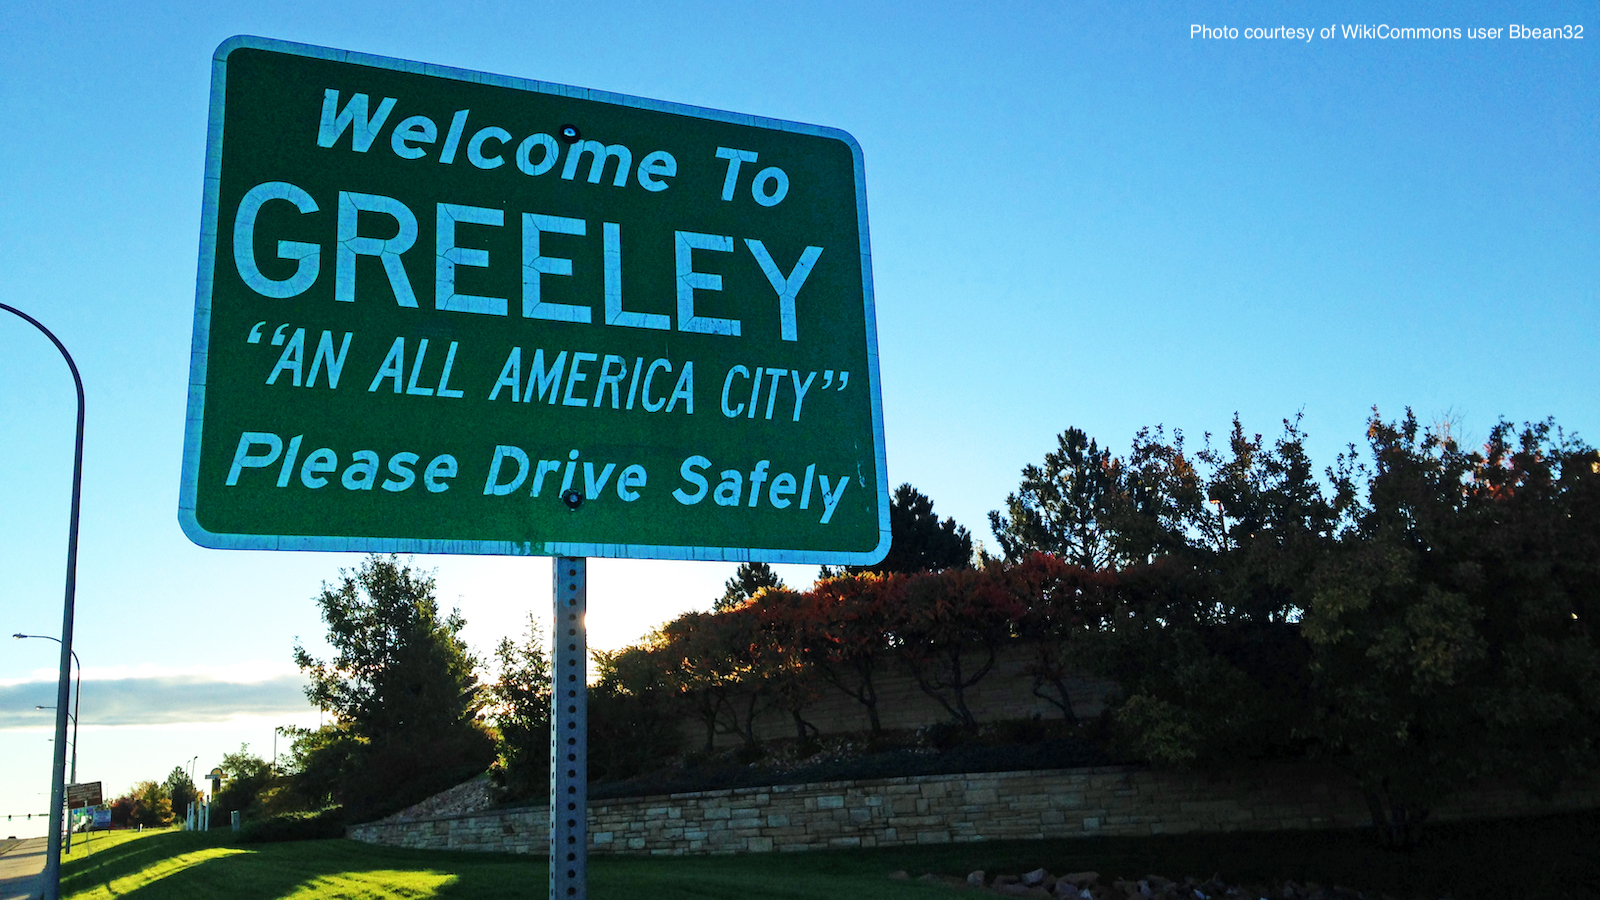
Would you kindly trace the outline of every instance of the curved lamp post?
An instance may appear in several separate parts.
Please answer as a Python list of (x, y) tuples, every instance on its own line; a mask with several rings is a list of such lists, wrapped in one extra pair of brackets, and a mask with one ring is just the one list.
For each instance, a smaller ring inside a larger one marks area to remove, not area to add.
[(71, 681), (72, 650), (85, 414), (85, 398), (82, 380), (75, 362), (61, 341), (44, 325), (29, 315), (1, 302), (0, 309), (12, 313), (35, 327), (51, 341), (62, 355), (74, 379), (77, 401), (76, 429), (64, 601), (56, 717), (56, 739), (54, 744), (46, 862), (43, 875), (42, 900), (59, 900), (61, 840), (65, 794), (66, 738)]

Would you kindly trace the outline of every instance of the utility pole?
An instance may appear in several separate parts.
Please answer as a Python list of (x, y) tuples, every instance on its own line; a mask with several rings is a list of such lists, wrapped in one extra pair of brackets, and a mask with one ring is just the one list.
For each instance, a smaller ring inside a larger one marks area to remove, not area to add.
[[(78, 672), (74, 703), (69, 715), (73, 728), (71, 741), (72, 749), (69, 784), (77, 784), (76, 765), (79, 715), (81, 711), (81, 691), (83, 672), (81, 661), (74, 651), (70, 651)], [(48, 635), (34, 635), (15, 633), (13, 639), (45, 639), (61, 643), (59, 639)], [(69, 824), (66, 836), (65, 852), (71, 853), (72, 831)], [(38, 709), (52, 709), (55, 707), (37, 706)]]

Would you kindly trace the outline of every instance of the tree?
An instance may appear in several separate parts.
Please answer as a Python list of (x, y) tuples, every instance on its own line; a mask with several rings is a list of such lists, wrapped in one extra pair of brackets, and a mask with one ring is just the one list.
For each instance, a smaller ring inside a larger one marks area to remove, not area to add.
[(212, 814), (225, 822), (233, 811), (239, 811), (245, 817), (254, 817), (261, 812), (261, 796), (274, 778), (268, 761), (250, 752), (247, 744), (241, 744), (239, 750), (225, 755), (219, 766), (223, 772), (222, 788), (212, 797)]
[(759, 614), (747, 605), (720, 613), (687, 612), (662, 626), (654, 640), (660, 649), (658, 658), (666, 664), (664, 673), (666, 685), (689, 703), (705, 730), (705, 752), (713, 751), (717, 734), (738, 736), (752, 758), (758, 749), (752, 723), (765, 701), (767, 688), (755, 671), (751, 651), (760, 626)]
[[(1067, 429), (1042, 466), (1027, 466), (1019, 490), (991, 520), (1016, 575), (1038, 578), (1040, 594), (1019, 627), (1034, 639), (1035, 692), (1066, 710), (1065, 677), (1069, 667), (1090, 664), (1118, 681), (1124, 691), (1114, 716), (1128, 745), (1147, 758), (1169, 764), (1189, 764), (1292, 752), (1307, 704), (1309, 651), (1293, 623), (1305, 606), (1310, 575), (1330, 548), (1338, 523), (1347, 520), (1351, 493), (1340, 468), (1329, 500), (1308, 461), (1297, 419), (1285, 421), (1283, 436), (1271, 443), (1245, 433), (1237, 415), (1226, 447), (1187, 452), (1182, 431), (1141, 428), (1125, 461), (1115, 457), (1078, 429)], [(1109, 573), (1092, 611), (1069, 605), (1086, 598), (1084, 578)], [(1042, 552), (1077, 574), (1065, 581), (1042, 569)]]
[[(1112, 710), (1112, 721), (1120, 741), (1139, 756), (1168, 767), (1223, 767), (1278, 753), (1295, 731), (1294, 708), (1272, 702), (1273, 692), (1240, 663), (1241, 632), (1214, 600), (1214, 582), (1209, 572), (1170, 557), (1151, 564), (1130, 567), (1117, 572), (1114, 603), (1110, 609), (1103, 638), (1097, 641), (1097, 669), (1120, 685), (1122, 699)], [(1304, 659), (1286, 667), (1291, 674), (1304, 673)]]
[(682, 742), (679, 713), (672, 703), (672, 692), (666, 682), (661, 646), (647, 641), (611, 652), (593, 651), (598, 682), (591, 687), (589, 699), (590, 780), (619, 780), (653, 769), (679, 752)]
[(1565, 779), (1600, 769), (1600, 642), (1592, 624), (1600, 613), (1600, 452), (1558, 429), (1551, 420), (1524, 425), (1520, 431), (1503, 420), (1493, 428), (1473, 477), (1482, 513), (1475, 517), (1481, 529), (1478, 556), (1484, 562), (1480, 593), (1484, 596), (1491, 657), (1499, 663), (1496, 681), (1480, 700), (1479, 710), (1493, 725), (1496, 740), (1488, 747), (1491, 763), (1497, 770), (1515, 772), (1522, 783), (1535, 791), (1552, 794)]
[[(1213, 520), (1206, 508), (1206, 480), (1194, 463), (1198, 460), (1186, 452), (1184, 431), (1175, 428), (1169, 441), (1163, 426), (1141, 428), (1134, 436), (1126, 462), (1119, 463), (1121, 485), (1108, 504), (1107, 525), (1113, 556), (1124, 564), (1150, 563), (1163, 556), (1188, 556), (1194, 551), (1196, 539), (1203, 540), (1214, 533)], [(1208, 451), (1202, 450), (1199, 456), (1206, 457)]]
[(376, 814), (400, 808), (485, 770), (494, 759), (494, 742), (477, 718), (484, 701), (475, 671), (478, 664), (458, 634), (466, 624), (457, 611), (442, 618), (435, 599), (433, 578), (389, 556), (371, 555), (354, 571), (342, 570), (337, 585), (325, 585), (317, 598), (336, 656), (329, 661), (314, 659), (296, 642), (295, 661), (310, 676), (307, 698), (320, 707), (332, 711), (354, 740), (341, 745), (352, 753), (347, 776), (335, 787), (335, 798), (357, 814)]
[(324, 585), (317, 601), (337, 655), (329, 662), (314, 659), (296, 642), (294, 660), (312, 679), (306, 695), (315, 705), (328, 710), (377, 743), (470, 727), (481, 707), (475, 660), (458, 634), (466, 623), (456, 611), (440, 619), (433, 577), (402, 564), (393, 556), (371, 555), (353, 572), (342, 570), (337, 586)]
[(979, 723), (966, 702), (966, 691), (982, 680), (995, 664), (1000, 644), (1011, 636), (1012, 624), (1022, 615), (1022, 607), (1002, 583), (998, 564), (980, 569), (956, 569), (910, 576), (903, 592), (900, 617), (903, 657), (920, 689), (938, 703), (970, 732), (976, 733)]
[(504, 785), (515, 796), (528, 796), (549, 782), (549, 766), (551, 666), (537, 617), (530, 613), (526, 635), (520, 645), (505, 637), (494, 652), (501, 672), (498, 680), (489, 687), (490, 715), (498, 731), (499, 766)]
[(332, 722), (315, 729), (290, 727), (285, 729), (292, 738), (289, 751), (280, 759), (279, 772), (287, 777), (288, 796), (303, 810), (320, 810), (335, 805), (346, 784), (361, 777), (360, 770), (369, 740), (353, 732), (347, 723)]
[(188, 807), (199, 798), (200, 793), (183, 766), (175, 766), (162, 785), (170, 799), (172, 811), (176, 814), (187, 816)]
[(970, 533), (951, 518), (940, 519), (933, 511), (933, 502), (909, 483), (905, 483), (896, 488), (890, 510), (891, 546), (885, 558), (875, 565), (846, 567), (846, 571), (853, 573), (873, 572), (906, 574), (966, 567), (971, 564), (972, 544)]
[(1214, 530), (1208, 516), (1197, 523), (1213, 539), (1204, 555), (1207, 565), (1217, 573), (1216, 597), (1229, 618), (1243, 624), (1261, 625), (1287, 622), (1299, 616), (1305, 601), (1303, 592), (1312, 572), (1329, 551), (1338, 526), (1354, 511), (1354, 497), (1348, 481), (1354, 474), (1344, 468), (1328, 471), (1334, 497), (1327, 498), (1306, 453), (1298, 418), (1283, 421), (1284, 434), (1269, 446), (1259, 433), (1248, 438), (1236, 414), (1229, 439), (1229, 456), (1207, 449), (1200, 457), (1213, 468), (1204, 490), (1218, 511)]
[(174, 817), (171, 799), (162, 783), (151, 781), (143, 781), (136, 784), (131, 793), (133, 804), (128, 821), (131, 826), (165, 827), (173, 822)]
[(769, 588), (760, 592), (754, 599), (761, 625), (757, 654), (760, 659), (759, 672), (772, 697), (772, 704), (789, 714), (796, 729), (796, 741), (803, 746), (821, 734), (804, 716), (804, 711), (820, 697), (814, 669), (806, 658), (805, 649), (807, 634), (803, 619), (809, 602), (804, 594), (783, 588)]
[(734, 576), (726, 582), (724, 594), (713, 603), (713, 612), (721, 612), (738, 607), (752, 598), (763, 588), (785, 588), (782, 579), (774, 573), (769, 564), (762, 562), (744, 562), (739, 565)]
[(1116, 575), (1109, 572), (1095, 572), (1069, 565), (1046, 553), (1032, 553), (1006, 573), (1007, 584), (1023, 613), (1017, 627), (1020, 636), (1030, 644), (1031, 656), (1026, 671), (1032, 678), (1031, 693), (1057, 707), (1068, 722), (1078, 721), (1067, 684), (1070, 677), (1091, 668), (1103, 651), (1095, 639), (1103, 637), (1110, 623), (1110, 598), (1114, 595)]
[(1121, 485), (1120, 463), (1079, 428), (1069, 428), (1058, 436), (1058, 450), (1046, 454), (1043, 467), (1030, 464), (1024, 467), (1019, 492), (1007, 496), (1005, 513), (990, 512), (991, 525), (1007, 562), (1016, 562), (1031, 552), (1048, 552), (1068, 563), (1088, 569), (1104, 568), (1117, 562), (1106, 520), (1111, 513)]
[(895, 636), (890, 632), (898, 614), (899, 594), (904, 588), (905, 576), (867, 573), (819, 579), (796, 614), (800, 623), (803, 658), (828, 682), (861, 704), (868, 713), (870, 731), (875, 737), (883, 733), (877, 703), (876, 676)]
[(1313, 728), (1331, 756), (1351, 768), (1367, 794), (1374, 824), (1389, 843), (1410, 844), (1439, 798), (1486, 776), (1507, 779), (1550, 792), (1567, 776), (1595, 770), (1600, 760), (1600, 653), (1587, 622), (1600, 608), (1600, 517), (1600, 454), (1579, 442), (1554, 434), (1548, 421), (1517, 430), (1502, 421), (1481, 454), (1463, 451), (1450, 436), (1423, 430), (1409, 410), (1399, 422), (1386, 423), (1374, 413), (1367, 433), (1373, 459), (1364, 505), (1317, 576), (1302, 626), (1314, 652), (1312, 667), (1318, 698)]
[(135, 791), (130, 791), (114, 799), (108, 804), (112, 827), (126, 827), (130, 826), (137, 799)]

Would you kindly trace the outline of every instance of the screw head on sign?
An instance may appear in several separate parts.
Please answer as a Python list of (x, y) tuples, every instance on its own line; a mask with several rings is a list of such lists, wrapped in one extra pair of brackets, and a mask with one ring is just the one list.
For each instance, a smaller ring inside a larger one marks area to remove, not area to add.
[(576, 126), (568, 124), (561, 127), (560, 132), (561, 139), (568, 144), (574, 143), (581, 138), (581, 134), (579, 130)]
[(583, 504), (584, 498), (583, 494), (575, 489), (570, 489), (561, 495), (562, 500), (570, 510), (575, 511)]

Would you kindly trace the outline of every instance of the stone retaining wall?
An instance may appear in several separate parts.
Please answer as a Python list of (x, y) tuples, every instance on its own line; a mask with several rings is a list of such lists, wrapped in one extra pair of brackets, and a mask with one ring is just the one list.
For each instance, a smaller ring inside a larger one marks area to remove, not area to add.
[[(589, 813), (590, 852), (673, 855), (919, 845), (992, 840), (1196, 832), (1289, 830), (1356, 826), (1368, 823), (1365, 803), (1352, 784), (1337, 773), (1300, 766), (1283, 766), (1222, 775), (1162, 772), (1120, 767), (962, 775), (940, 775), (737, 789), (591, 802)], [(348, 829), (352, 840), (407, 847), (545, 854), (548, 840), (548, 809), (539, 807), (363, 824)], [(1456, 796), (1433, 813), (1434, 820), (1484, 818), (1600, 808), (1600, 780), (1568, 788), (1547, 803), (1512, 789), (1479, 790)]]

